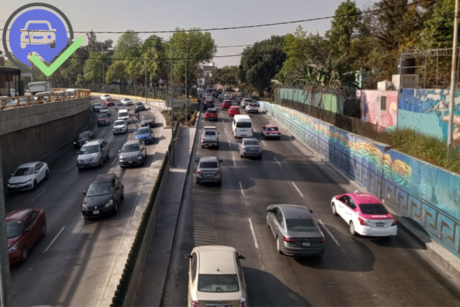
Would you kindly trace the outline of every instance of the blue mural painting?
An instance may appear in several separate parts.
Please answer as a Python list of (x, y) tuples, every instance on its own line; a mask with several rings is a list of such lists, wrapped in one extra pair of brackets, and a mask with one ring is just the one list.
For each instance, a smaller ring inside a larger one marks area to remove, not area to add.
[[(448, 107), (450, 96), (450, 90), (432, 89), (402, 89), (399, 94), (398, 103), (398, 119), (397, 124), (398, 128), (410, 128), (416, 131), (429, 135), (435, 136), (443, 140), (447, 140), (448, 130), (448, 125), (447, 120), (449, 112)], [(455, 107), (454, 112), (455, 120), (454, 145), (456, 149), (460, 143), (460, 91), (455, 91)]]
[[(298, 139), (327, 159), (347, 176), (377, 196), (384, 200), (386, 204), (399, 214), (411, 218), (422, 226), (433, 240), (441, 244), (458, 257), (460, 256), (460, 176), (394, 150), (387, 146), (341, 129), (297, 111), (274, 104), (260, 101), (261, 108), (271, 115), (288, 128), (291, 133)], [(417, 106), (422, 111), (423, 106)]]

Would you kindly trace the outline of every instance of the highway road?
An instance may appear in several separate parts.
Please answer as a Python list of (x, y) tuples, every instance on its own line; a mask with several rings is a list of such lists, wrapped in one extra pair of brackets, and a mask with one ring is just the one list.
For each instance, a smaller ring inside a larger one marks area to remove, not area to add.
[[(242, 262), (248, 289), (248, 306), (460, 306), (459, 282), (432, 265), (417, 249), (422, 248), (400, 227), (398, 235), (390, 240), (350, 236), (346, 223), (331, 214), (330, 201), (333, 195), (351, 192), (355, 189), (344, 179), (319, 161), (311, 152), (299, 145), (283, 130), (284, 135), (281, 140), (262, 140), (263, 160), (241, 158), (237, 150), (237, 143), (231, 131), (231, 120), (223, 109), (217, 123), (201, 121), (201, 130), (204, 125), (216, 125), (220, 133), (220, 150), (195, 148), (196, 156), (216, 156), (222, 159), (223, 186), (197, 185), (192, 174), (188, 178), (169, 275), (164, 294), (164, 306), (183, 306), (187, 305), (188, 261), (182, 256), (191, 252), (194, 246), (214, 244), (233, 246), (248, 259)], [(313, 210), (315, 218), (321, 221), (321, 228), (326, 237), (326, 254), (321, 258), (295, 258), (279, 255), (276, 250), (275, 241), (265, 223), (265, 209), (269, 204), (302, 204)], [(263, 114), (253, 114), (252, 118), (256, 131), (255, 136), (261, 141), (260, 127), (271, 122), (270, 116)]]
[[(154, 161), (153, 154), (162, 132), (162, 122), (160, 113), (156, 110), (142, 111), (140, 115), (153, 112), (157, 120), (157, 125), (154, 130), (155, 144), (147, 146), (149, 155), (144, 166), (125, 169), (118, 167), (118, 151), (127, 140), (134, 138), (133, 133), (140, 123), (134, 116), (133, 107), (129, 107), (132, 121), (127, 134), (112, 135), (112, 125), (96, 127), (94, 115), (89, 129), (95, 132), (97, 138), (106, 137), (110, 147), (110, 159), (104, 163), (103, 167), (78, 171), (75, 164), (77, 155), (72, 143), (66, 146), (49, 156), (45, 161), (49, 164), (50, 178), (39, 185), (36, 190), (6, 194), (6, 211), (27, 208), (40, 208), (46, 210), (48, 233), (30, 252), (28, 260), (23, 264), (12, 266), (11, 270), (12, 282), (12, 293), (14, 306), (50, 305), (55, 306), (99, 306), (108, 282), (109, 273), (112, 271), (125, 229), (134, 211), (138, 193), (141, 188), (147, 166)], [(81, 206), (84, 196), (81, 191), (87, 190), (89, 183), (97, 174), (113, 172), (119, 175), (124, 185), (125, 197), (116, 216), (90, 221), (84, 220), (81, 213)], [(116, 117), (115, 107), (111, 107), (111, 124)], [(100, 101), (92, 99), (91, 103)]]

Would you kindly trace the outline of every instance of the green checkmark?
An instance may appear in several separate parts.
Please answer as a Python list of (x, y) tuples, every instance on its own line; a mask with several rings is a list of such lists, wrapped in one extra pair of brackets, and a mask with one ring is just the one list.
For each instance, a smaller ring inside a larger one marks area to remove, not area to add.
[(34, 54), (31, 55), (30, 59), (46, 76), (50, 76), (52, 74), (81, 46), (84, 41), (84, 38), (80, 37), (75, 40), (75, 42), (64, 51), (49, 67), (45, 64)]

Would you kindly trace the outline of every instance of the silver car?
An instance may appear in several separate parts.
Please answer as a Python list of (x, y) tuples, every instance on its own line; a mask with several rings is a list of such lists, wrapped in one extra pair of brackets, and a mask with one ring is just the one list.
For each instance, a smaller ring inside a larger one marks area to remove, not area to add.
[(240, 155), (240, 157), (255, 157), (262, 158), (262, 150), (259, 141), (255, 138), (244, 138), (240, 141), (238, 141), (238, 148)]
[(91, 141), (86, 143), (82, 146), (78, 152), (77, 162), (76, 164), (78, 169), (86, 168), (90, 167), (103, 166), (105, 160), (109, 159), (109, 147), (107, 141), (104, 139), (99, 139)]
[(122, 148), (119, 152), (119, 164), (121, 168), (127, 167), (128, 166), (132, 166), (144, 164), (146, 156), (146, 149), (143, 143), (138, 140), (132, 140), (125, 143)]
[(250, 98), (243, 98), (240, 102), (240, 106), (244, 108), (250, 103), (254, 102), (254, 100)]
[(102, 106), (102, 104), (100, 103), (94, 103), (92, 107), (92, 108), (94, 112), (99, 112), (99, 111)]
[(126, 122), (123, 120), (115, 120), (113, 124), (113, 134), (127, 133), (128, 130)]
[(210, 147), (214, 147), (219, 148), (219, 140), (218, 136), (219, 134), (216, 127), (214, 126), (205, 126), (203, 132), (201, 140), (201, 147), (204, 148), (205, 146)]
[(266, 222), (272, 233), (276, 241), (276, 247), (279, 253), (292, 256), (323, 255), (325, 250), (325, 238), (317, 223), (311, 214), (311, 211), (304, 206), (280, 204), (281, 205), (271, 205), (266, 208)]
[(151, 115), (150, 115), (146, 114), (148, 115), (143, 115), (141, 121), (141, 126), (147, 126), (154, 127), (155, 125), (155, 118)]
[(218, 183), (220, 186), (222, 179), (222, 175), (220, 165), (221, 160), (216, 157), (203, 157), (198, 159), (198, 165), (196, 175), (196, 184), (211, 182)]

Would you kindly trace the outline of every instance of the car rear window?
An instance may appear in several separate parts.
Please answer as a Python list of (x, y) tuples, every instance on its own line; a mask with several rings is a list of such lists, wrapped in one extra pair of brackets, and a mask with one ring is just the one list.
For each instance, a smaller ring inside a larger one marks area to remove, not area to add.
[(99, 103), (94, 103), (94, 106), (97, 107), (99, 106), (100, 108), (101, 104)]
[(128, 116), (128, 113), (126, 112), (120, 112), (119, 115), (119, 117), (124, 117)]
[(265, 130), (270, 131), (278, 131), (278, 128), (276, 127), (267, 127), (267, 129)]
[(207, 130), (209, 131), (205, 131), (205, 135), (208, 136), (208, 135), (211, 136), (215, 136), (217, 133), (215, 131), (211, 131)]
[(244, 141), (244, 145), (259, 145), (258, 141), (252, 140), (246, 140), (248, 141)]
[(200, 274), (198, 280), (198, 291), (203, 292), (235, 292), (239, 291), (238, 279), (236, 274), (215, 275), (207, 274)]
[(217, 113), (217, 111), (215, 110), (209, 110), (206, 112), (211, 113)]
[(252, 126), (251, 122), (244, 122), (240, 121), (236, 123), (236, 127), (239, 128), (251, 128)]
[(218, 168), (218, 166), (217, 162), (202, 162), (201, 161), (199, 169), (200, 168)]
[(150, 115), (144, 115), (142, 118), (142, 120), (151, 120), (154, 118)]
[(362, 204), (358, 206), (360, 207), (360, 209), (363, 214), (370, 214), (368, 215), (377, 214), (384, 214), (382, 215), (388, 214), (388, 212), (386, 208), (381, 204)]
[(12, 222), (8, 222), (6, 223), (7, 229), (7, 238), (14, 238), (19, 236), (21, 232), (21, 222), (19, 221), (16, 221)]
[(317, 227), (312, 219), (297, 218), (295, 219), (287, 219), (286, 221), (287, 229), (288, 231), (301, 232), (311, 232), (318, 231)]
[(106, 114), (100, 114), (98, 118), (101, 119), (107, 119), (108, 117), (108, 115)]
[(249, 103), (250, 107), (257, 107), (257, 104), (255, 103), (250, 103), (250, 105)]

